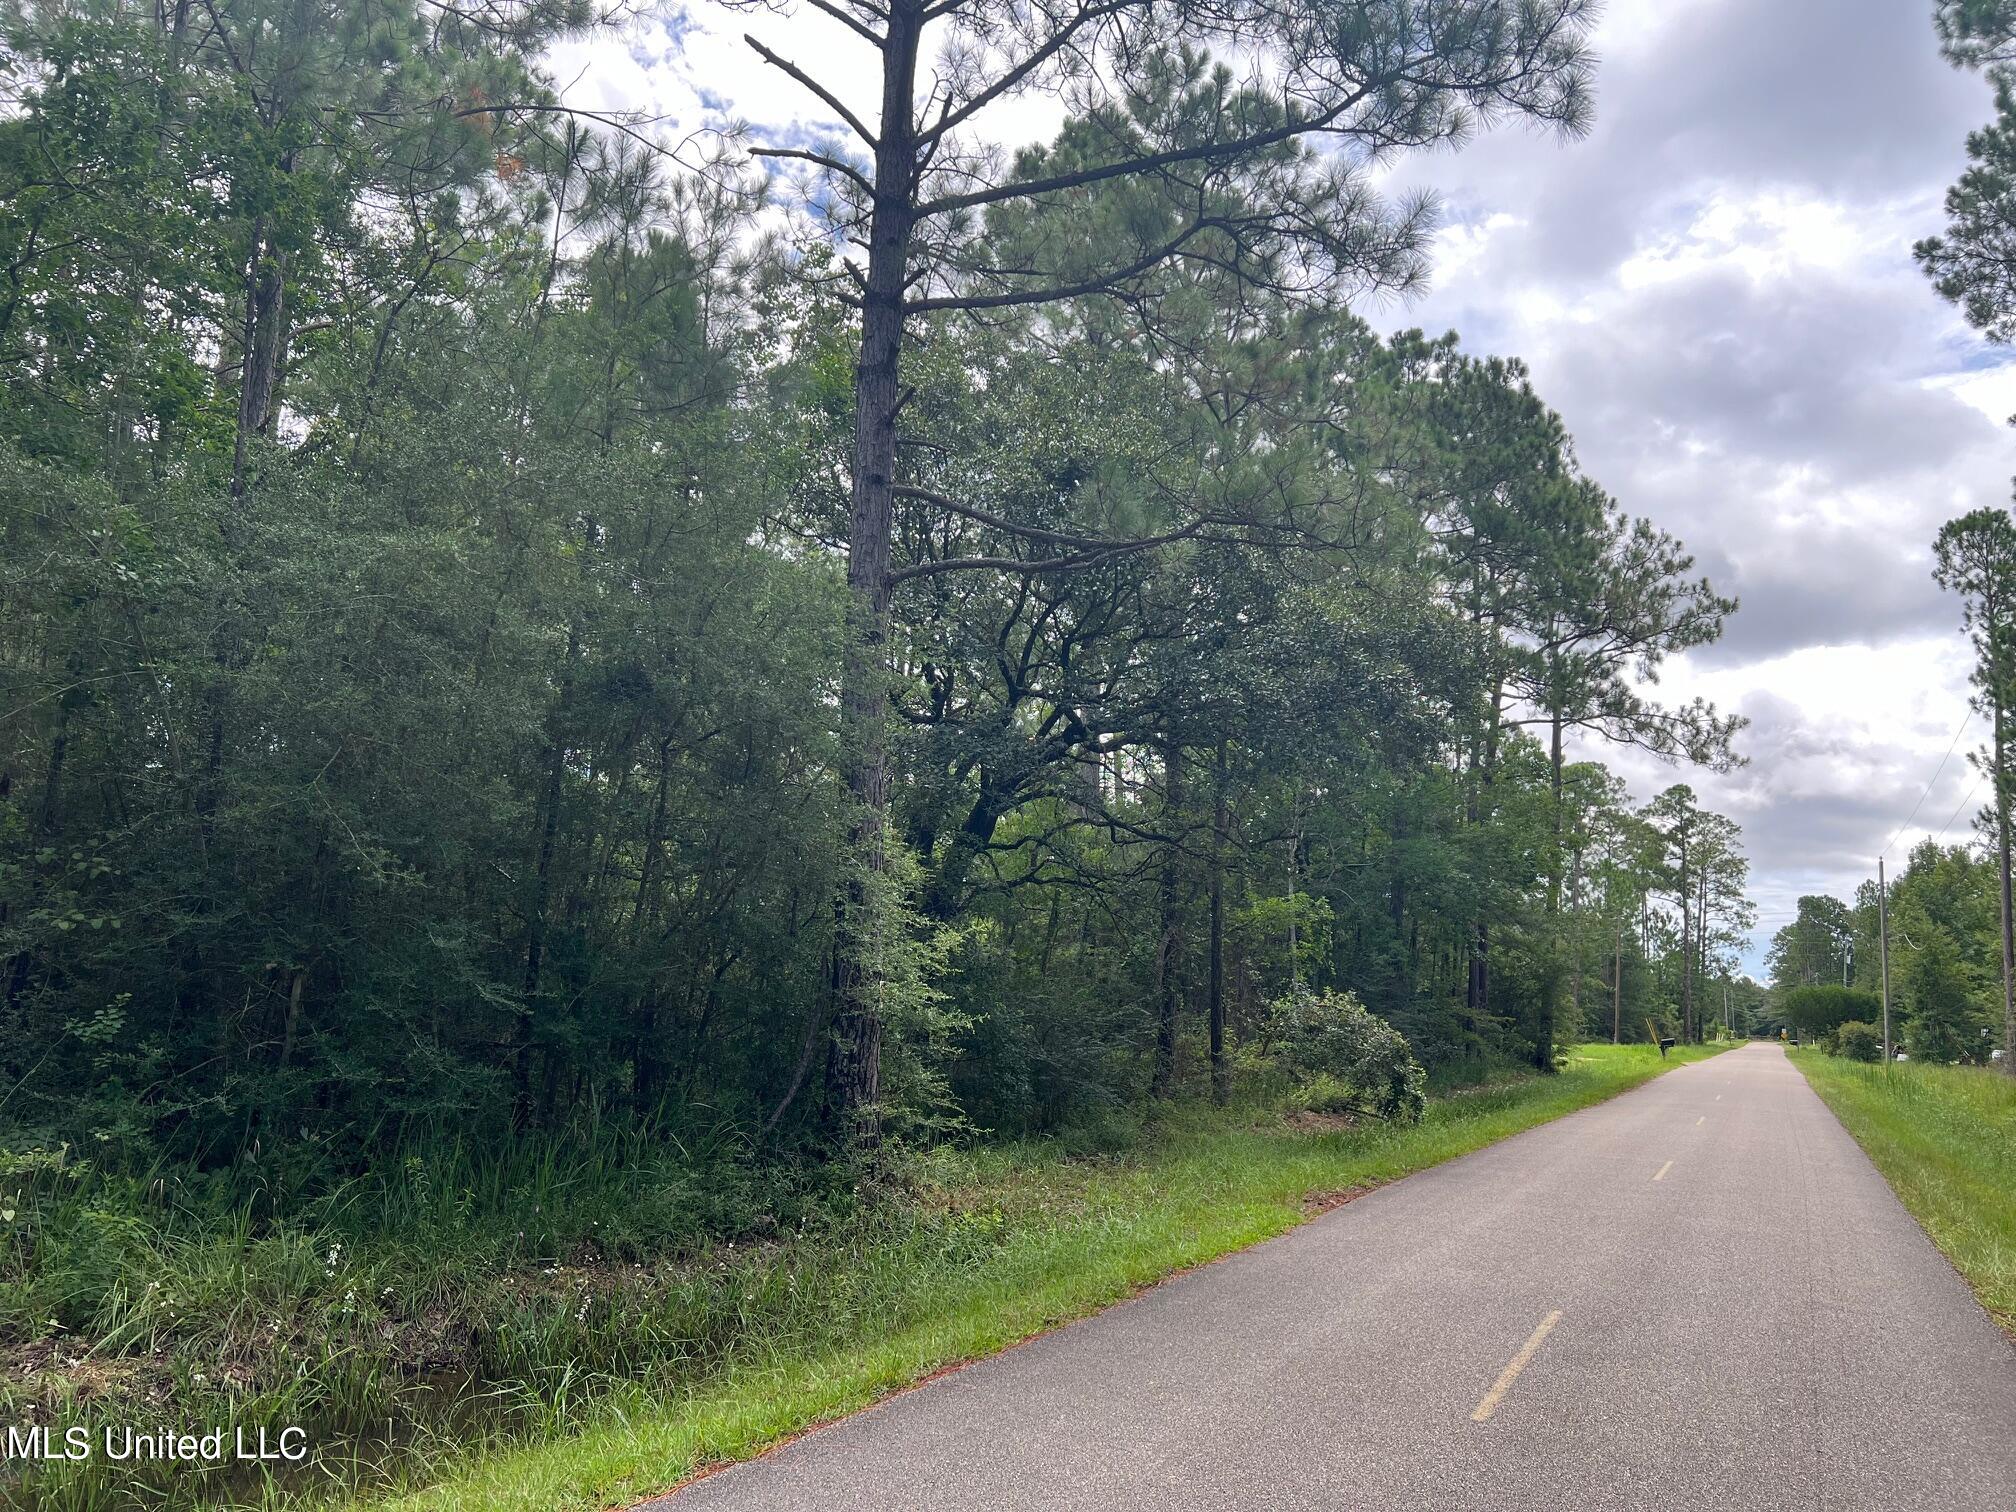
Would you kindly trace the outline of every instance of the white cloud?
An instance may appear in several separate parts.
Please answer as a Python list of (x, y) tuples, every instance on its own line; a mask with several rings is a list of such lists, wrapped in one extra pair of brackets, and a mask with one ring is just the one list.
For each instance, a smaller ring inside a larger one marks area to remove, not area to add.
[[(1523, 355), (1575, 435), (1583, 463), (1630, 507), (1683, 537), (1718, 584), (1746, 601), (1724, 643), (1674, 665), (1662, 691), (1707, 698), (1754, 721), (1739, 742), (1751, 765), (1729, 776), (1675, 771), (1630, 753), (1602, 750), (1642, 797), (1682, 779), (1745, 826), (1761, 918), (1753, 960), (1804, 891), (1849, 896), (1915, 806), (1890, 855), (1948, 824), (1973, 782), (1967, 735), (1927, 792), (1966, 709), (1968, 652), (1958, 630), (1959, 609), (1931, 583), (1929, 541), (1944, 518), (2008, 498), (2016, 444), (2003, 420), (2016, 411), (2016, 366), (1985, 351), (1914, 267), (1910, 245), (1940, 227), (1940, 194), (1961, 165), (1963, 133), (1990, 111), (1982, 83), (1942, 64), (1925, 8), (1831, 0), (1712, 0), (1684, 7), (1634, 0), (1612, 7), (1600, 36), (1599, 123), (1588, 141), (1565, 146), (1506, 132), (1461, 155), (1413, 161), (1394, 180), (1439, 191), (1462, 225), (1414, 318), (1435, 329), (1454, 325), (1474, 347)], [(1843, 112), (1845, 100), (1887, 99), (1881, 123)], [(1967, 835), (1970, 803), (1945, 838)]]
[(1444, 224), (1438, 231), (1433, 254), (1433, 264), (1438, 278), (1447, 279), (1458, 276), (1487, 257), (1492, 242), (1500, 233), (1523, 226), (1525, 222), (1520, 217), (1499, 209), (1473, 221), (1453, 221)]
[(1649, 239), (1616, 267), (1616, 285), (1626, 293), (1656, 284), (1695, 277), (1712, 270), (1734, 269), (1755, 284), (1765, 284), (1807, 271), (1842, 272), (1889, 248), (1890, 242), (1864, 223), (1850, 216), (1846, 206), (1807, 196), (1769, 190), (1748, 194), (1714, 193), (1682, 229)]
[(1950, 393), (1992, 421), (2006, 424), (2016, 413), (2016, 361), (2004, 360), (1993, 366), (1934, 375), (1921, 380), (1928, 389)]

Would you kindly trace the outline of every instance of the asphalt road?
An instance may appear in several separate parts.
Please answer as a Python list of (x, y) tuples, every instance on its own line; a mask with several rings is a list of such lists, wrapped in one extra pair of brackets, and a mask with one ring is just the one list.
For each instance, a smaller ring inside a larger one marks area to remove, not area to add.
[(666, 1512), (912, 1509), (1516, 1508), (2016, 1509), (2016, 1355), (1849, 1137), (1775, 1046), (1755, 1045), (1674, 1071), (1637, 1091), (1380, 1190), (1278, 1239), (1168, 1283), (1131, 1302), (927, 1385), (652, 1504)]

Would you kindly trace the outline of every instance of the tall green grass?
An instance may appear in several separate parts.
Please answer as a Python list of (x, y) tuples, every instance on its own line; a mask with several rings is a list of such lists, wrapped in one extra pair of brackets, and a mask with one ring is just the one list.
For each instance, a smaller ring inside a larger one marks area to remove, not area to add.
[(1793, 1052), (1795, 1064), (1862, 1147), (1930, 1237), (1967, 1280), (1983, 1304), (2005, 1330), (2016, 1336), (2016, 1080), (1996, 1070), (1909, 1063), (1888, 1066), (1859, 1064), (1809, 1049)]
[(0, 1242), (0, 1419), (308, 1427), (318, 1450), (312, 1465), (289, 1474), (86, 1466), (36, 1468), (0, 1492), (21, 1504), (87, 1512), (113, 1508), (294, 1507), (413, 1496), (413, 1506), (480, 1509), (598, 1507), (663, 1488), (709, 1462), (751, 1454), (782, 1435), (864, 1404), (943, 1365), (976, 1357), (1303, 1220), (1307, 1198), (1395, 1178), (1629, 1088), (1667, 1066), (1647, 1047), (1579, 1050), (1555, 1078), (1522, 1077), (1434, 1099), (1421, 1125), (1312, 1130), (1288, 1124), (1279, 1108), (1176, 1107), (1126, 1147), (1084, 1156), (1082, 1140), (940, 1149), (908, 1160), (889, 1190), (864, 1203), (817, 1169), (784, 1178), (657, 1138), (612, 1134), (486, 1151), (419, 1149), (369, 1175), (281, 1205), (248, 1191), (243, 1172), (215, 1191), (147, 1172), (125, 1178), (74, 1168), (0, 1178), (0, 1207), (17, 1209)]
[(364, 1176), (312, 1185), (312, 1162), (265, 1150), (223, 1171), (105, 1170), (74, 1156), (0, 1157), (0, 1423), (159, 1423), (307, 1428), (322, 1451), (315, 1463), (280, 1478), (258, 1471), (93, 1465), (35, 1469), (12, 1484), (0, 1473), (0, 1502), (80, 1509), (278, 1504), (413, 1475), (470, 1439), (519, 1438), (559, 1431), (600, 1391), (649, 1368), (717, 1358), (732, 1346), (748, 1306), (741, 1278), (754, 1252), (849, 1221), (854, 1201), (832, 1172), (755, 1168), (722, 1149), (693, 1149), (660, 1132), (606, 1129), (476, 1147), (421, 1141)]
[(1196, 1109), (1169, 1120), (1155, 1144), (1121, 1159), (1064, 1161), (1029, 1146), (942, 1157), (923, 1198), (982, 1218), (992, 1242), (959, 1265), (896, 1270), (859, 1298), (860, 1308), (803, 1333), (765, 1332), (719, 1370), (666, 1392), (638, 1384), (603, 1399), (577, 1434), (551, 1443), (471, 1454), (453, 1474), (396, 1504), (404, 1512), (549, 1512), (620, 1505), (665, 1489), (712, 1463), (749, 1457), (794, 1432), (857, 1409), (946, 1366), (989, 1355), (1033, 1333), (1085, 1315), (1180, 1270), (1283, 1232), (1308, 1218), (1313, 1198), (1390, 1181), (1617, 1094), (1713, 1049), (1682, 1050), (1663, 1063), (1651, 1047), (1604, 1045), (1576, 1050), (1558, 1077), (1524, 1077), (1435, 1099), (1418, 1126), (1376, 1125), (1324, 1133), (1297, 1132), (1273, 1117), (1232, 1127)]

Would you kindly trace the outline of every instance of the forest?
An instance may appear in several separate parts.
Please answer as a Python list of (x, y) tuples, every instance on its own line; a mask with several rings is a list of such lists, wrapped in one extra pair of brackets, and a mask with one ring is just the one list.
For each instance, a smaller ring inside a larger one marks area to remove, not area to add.
[[(469, 1203), (529, 1209), (525, 1171), (615, 1160), (624, 1200), (528, 1217), (500, 1254), (685, 1255), (795, 1212), (871, 1209), (921, 1154), (1041, 1139), (1105, 1149), (1161, 1115), (1315, 1077), (1354, 1116), (1418, 1114), (1420, 1094), (1553, 1069), (1573, 1044), (1716, 1034), (1753, 915), (1737, 825), (1700, 805), (1684, 770), (1736, 765), (1739, 719), (1659, 693), (1666, 659), (1715, 640), (1733, 612), (1678, 541), (1605, 492), (1518, 359), (1369, 320), (1431, 273), (1431, 206), (1381, 198), (1373, 167), (1487, 129), (1580, 130), (1591, 106), (1581, 0), (1362, 4), (1334, 27), (1316, 4), (1015, 6), (811, 1), (861, 37), (884, 112), (864, 121), (801, 59), (758, 50), (838, 121), (833, 140), (767, 139), (758, 127), (672, 140), (650, 119), (569, 108), (541, 59), (554, 41), (616, 20), (582, 0), (25, 0), (0, 28), (0, 1351), (24, 1360), (68, 1337), (143, 1355), (179, 1326), (113, 1298), (149, 1233), (295, 1239), (452, 1167)], [(1041, 86), (1069, 107), (1055, 138), (1007, 153), (984, 135), (987, 109)], [(1598, 756), (1633, 747), (1674, 766), (1664, 790), (1634, 795)], [(1279, 69), (1262, 80), (1217, 56), (1262, 28)], [(957, 44), (920, 72), (926, 27)], [(1363, 1090), (1373, 1060), (1401, 1092)]]
[[(1324, 288), (1294, 289), (1277, 230), (1198, 231), (1199, 249), (1132, 274), (1137, 219), (1182, 217), (1179, 180), (1034, 196), (965, 233), (944, 296), (914, 301), (888, 567), (886, 840), (865, 888), (840, 715), (858, 323), (840, 263), (843, 208), (793, 242), (759, 230), (770, 184), (723, 163), (689, 172), (624, 131), (552, 112), (536, 49), (575, 15), (370, 11), (345, 32), (278, 24), (262, 54), (235, 43), (228, 14), (49, 8), (17, 21), (7, 55), (23, 111), (6, 125), (4, 753), (5, 1114), (19, 1129), (211, 1163), (312, 1120), (335, 1161), (422, 1129), (559, 1127), (583, 1115), (734, 1124), (779, 1150), (816, 1135), (838, 1099), (835, 956), (883, 951), (879, 1105), (894, 1128), (1045, 1129), (1093, 1107), (1227, 1075), (1291, 980), (1348, 990), (1405, 1034), (1429, 1069), (1532, 1059), (1600, 1028), (1642, 1038), (1648, 1014), (1691, 1035), (1745, 917), (1738, 837), (1680, 784), (1636, 807), (1599, 763), (1566, 758), (1577, 733), (1726, 764), (1731, 721), (1653, 697), (1661, 658), (1714, 637), (1733, 605), (1693, 575), (1684, 548), (1607, 497), (1515, 360), (1468, 356), (1453, 337), (1378, 336), (1344, 304), (1355, 283), (1420, 275), (1419, 251), (1334, 246)], [(1178, 131), (1225, 86), (1203, 58), (1163, 56), (1100, 132)], [(1018, 239), (1113, 276), (1098, 292), (990, 306), (982, 264), (1016, 262)], [(1198, 176), (1233, 206), (1308, 168), (1266, 151)], [(1373, 206), (1332, 204), (1336, 236), (1394, 232)]]

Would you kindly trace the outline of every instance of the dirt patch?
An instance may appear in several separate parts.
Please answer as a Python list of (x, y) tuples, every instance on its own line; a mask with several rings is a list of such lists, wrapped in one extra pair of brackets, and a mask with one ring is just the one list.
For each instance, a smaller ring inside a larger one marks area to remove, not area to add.
[(56, 1354), (57, 1347), (54, 1341), (45, 1339), (27, 1343), (9, 1351), (5, 1357), (5, 1371), (8, 1376), (24, 1379), (42, 1373)]
[(90, 1354), (84, 1342), (45, 1340), (30, 1343), (9, 1352), (0, 1368), (0, 1385), (11, 1387), (26, 1410), (118, 1396), (165, 1403), (174, 1380), (173, 1367), (165, 1356), (96, 1357)]
[(1345, 1131), (1359, 1127), (1359, 1120), (1352, 1115), (1301, 1110), (1287, 1115), (1284, 1122), (1288, 1128), (1300, 1133), (1331, 1133)]
[(1312, 1193), (1304, 1198), (1302, 1208), (1303, 1215), (1312, 1218), (1334, 1210), (1353, 1201), (1377, 1189), (1377, 1184), (1367, 1184), (1348, 1188)]

